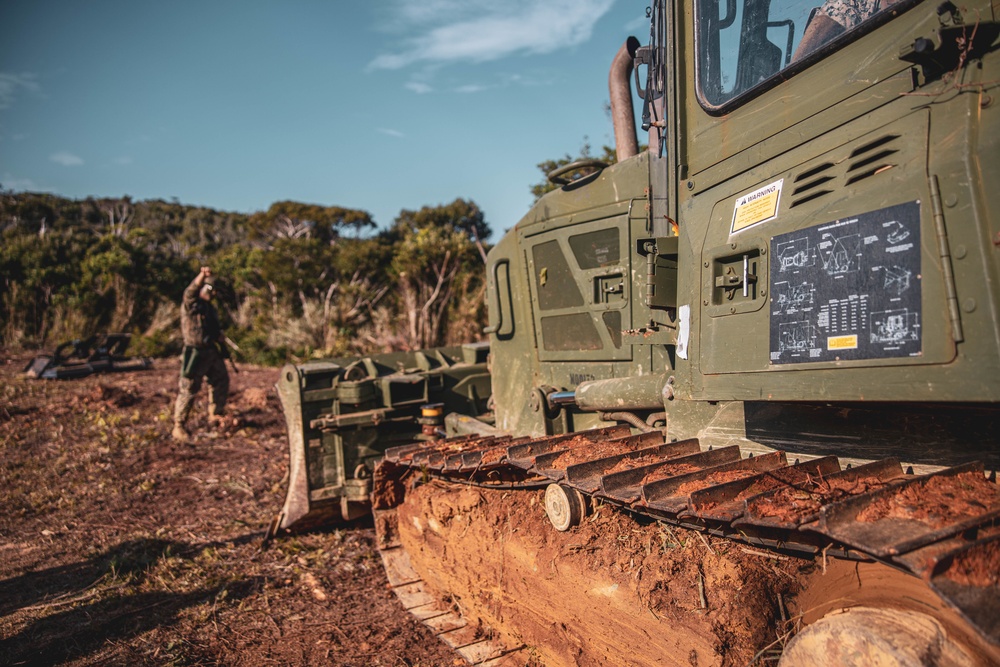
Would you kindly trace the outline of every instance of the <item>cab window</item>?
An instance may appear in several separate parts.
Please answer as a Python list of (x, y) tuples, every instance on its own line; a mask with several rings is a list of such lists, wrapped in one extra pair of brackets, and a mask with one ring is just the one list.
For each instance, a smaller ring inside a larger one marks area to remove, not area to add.
[(769, 81), (777, 81), (777, 75), (828, 43), (854, 31), (860, 34), (860, 26), (872, 24), (895, 0), (698, 0), (696, 7), (699, 94), (703, 105), (710, 109), (722, 107)]

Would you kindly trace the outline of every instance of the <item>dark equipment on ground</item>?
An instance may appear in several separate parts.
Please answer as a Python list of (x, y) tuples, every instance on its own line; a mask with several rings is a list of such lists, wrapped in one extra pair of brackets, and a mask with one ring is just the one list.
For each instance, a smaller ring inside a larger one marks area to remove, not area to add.
[(42, 379), (76, 379), (99, 373), (125, 372), (151, 369), (153, 361), (148, 358), (126, 356), (126, 351), (130, 343), (131, 335), (123, 333), (95, 334), (83, 340), (78, 339), (61, 343), (51, 355), (40, 355), (31, 360), (23, 371), (28, 377)]

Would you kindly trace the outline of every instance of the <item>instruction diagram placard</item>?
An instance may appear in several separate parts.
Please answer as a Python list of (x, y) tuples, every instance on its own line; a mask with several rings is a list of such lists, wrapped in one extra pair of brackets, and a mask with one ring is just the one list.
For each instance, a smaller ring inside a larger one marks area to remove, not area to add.
[(776, 236), (771, 239), (770, 362), (777, 364), (919, 356), (922, 350), (921, 325), (921, 281), (920, 202), (914, 201)]

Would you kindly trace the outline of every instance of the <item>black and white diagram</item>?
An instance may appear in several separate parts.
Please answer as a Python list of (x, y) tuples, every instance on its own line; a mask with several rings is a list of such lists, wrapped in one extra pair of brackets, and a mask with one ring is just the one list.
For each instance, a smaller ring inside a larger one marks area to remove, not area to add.
[(779, 265), (779, 270), (782, 272), (803, 268), (810, 267), (815, 263), (815, 253), (814, 249), (810, 247), (808, 237), (803, 237), (783, 242), (776, 247), (774, 255), (778, 257)]
[(777, 364), (901, 357), (921, 354), (921, 279), (920, 202), (914, 201), (782, 234), (771, 239), (771, 274), (774, 278), (770, 308), (770, 362)]
[(897, 266), (889, 266), (883, 268), (885, 279), (884, 277), (883, 285), (886, 291), (890, 292), (897, 296), (901, 295), (910, 288), (912, 272), (910, 270)]
[(904, 225), (896, 219), (883, 224), (887, 229), (887, 234), (886, 239), (889, 244), (895, 245), (903, 242), (909, 237), (910, 233)]
[(783, 313), (793, 313), (813, 306), (815, 301), (815, 292), (814, 285), (809, 282), (794, 284), (787, 282), (776, 282), (773, 288), (774, 298), (777, 306)]
[(836, 236), (829, 233), (825, 233), (819, 247), (823, 257), (823, 265), (827, 274), (832, 276), (860, 270), (862, 257), (861, 250), (861, 238), (859, 234), (850, 234), (842, 236)]
[(818, 329), (810, 321), (796, 321), (782, 324), (779, 328), (779, 339), (778, 343), (780, 352), (806, 352), (817, 347)]
[(919, 340), (919, 326), (918, 315), (905, 309), (873, 312), (871, 318), (870, 342), (874, 344), (890, 346), (900, 345), (906, 342)]

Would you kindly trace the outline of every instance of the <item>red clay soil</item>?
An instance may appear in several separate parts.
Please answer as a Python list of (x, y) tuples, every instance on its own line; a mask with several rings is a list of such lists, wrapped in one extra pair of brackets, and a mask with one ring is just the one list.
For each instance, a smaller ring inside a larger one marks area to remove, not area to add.
[(620, 509), (591, 501), (590, 511), (581, 524), (565, 532), (555, 531), (544, 514), (543, 490), (495, 490), (434, 481), (420, 485), (418, 475), (405, 482), (405, 501), (396, 511), (390, 532), (398, 537), (430, 593), (436, 591), (441, 604), (458, 610), (483, 634), (529, 655), (528, 666), (564, 667), (665, 665), (681, 667), (775, 665), (783, 646), (802, 625), (849, 606), (889, 607), (933, 614), (951, 636), (968, 649), (976, 666), (1000, 664), (1000, 651), (983, 640), (920, 579), (879, 563), (795, 559), (635, 517)]
[[(694, 509), (701, 512), (709, 512), (721, 508), (742, 508), (745, 500), (754, 496), (806, 480), (806, 474), (787, 467), (784, 471), (786, 480), (780, 479), (770, 472), (764, 475), (737, 494), (730, 500), (723, 502), (711, 502), (695, 504)], [(796, 474), (787, 474), (792, 472)]]
[(653, 453), (651, 454), (646, 454), (636, 457), (623, 459), (602, 474), (607, 475), (658, 463), (664, 460), (664, 456)]
[(758, 471), (750, 470), (731, 470), (727, 471), (721, 471), (713, 473), (702, 479), (690, 481), (680, 485), (673, 494), (680, 496), (688, 495), (702, 489), (715, 485), (719, 485), (743, 479), (758, 474)]
[[(285, 428), (273, 386), (278, 370), (246, 367), (233, 377), (232, 406), (241, 424), (213, 432), (201, 417), (192, 421), (196, 440), (190, 445), (174, 443), (169, 436), (177, 376), (177, 361), (156, 361), (154, 370), (57, 382), (24, 379), (18, 375), (27, 358), (0, 360), (0, 434), (0, 665), (406, 665), (451, 666), (458, 657), (405, 611), (390, 590), (374, 545), (374, 532), (369, 524), (277, 540), (261, 552), (263, 529), (282, 505), (287, 459)], [(204, 393), (195, 409), (204, 412)]]
[(676, 476), (700, 471), (703, 469), (694, 465), (683, 463), (677, 463), (675, 464), (666, 464), (655, 469), (646, 474), (642, 481), (643, 486), (660, 480)]
[(801, 469), (789, 468), (785, 468), (765, 475), (735, 496), (733, 500), (745, 500), (753, 496), (761, 494), (785, 486), (797, 486), (806, 481), (809, 477), (809, 473)]
[(559, 449), (573, 449), (592, 445), (595, 441), (594, 437), (588, 437), (583, 435), (579, 435), (542, 448), (546, 451), (539, 452), (533, 450), (536, 448), (529, 446), (527, 449), (526, 456), (535, 456)]
[(973, 548), (956, 557), (950, 566), (944, 573), (947, 578), (961, 585), (981, 587), (991, 586), (1000, 589), (1000, 541), (995, 540)]
[(483, 449), (484, 443), (478, 439), (468, 440), (437, 447), (436, 450), (441, 453), (446, 455), (450, 455), (474, 451)]
[(493, 465), (499, 463), (507, 458), (507, 446), (503, 446), (501, 447), (497, 447), (484, 451), (481, 457), (481, 466)]
[(408, 462), (412, 460), (414, 456), (425, 454), (430, 451), (433, 451), (431, 442), (427, 442), (425, 443), (415, 443), (423, 446), (419, 449), (415, 450), (399, 456), (399, 462)]
[(904, 487), (897, 493), (882, 497), (866, 507), (857, 515), (857, 520), (864, 522), (873, 522), (885, 519), (904, 519), (917, 521), (935, 529), (1000, 508), (1000, 493), (996, 484), (986, 480), (982, 472), (967, 472), (951, 476), (935, 476)]
[(851, 479), (842, 478), (826, 479), (809, 477), (807, 483), (791, 487), (783, 488), (753, 503), (751, 510), (753, 514), (759, 517), (767, 517), (783, 523), (796, 523), (818, 512), (821, 506), (850, 496), (859, 495), (882, 487), (885, 483), (874, 476)]
[(575, 464), (613, 456), (636, 450), (642, 446), (634, 443), (625, 443), (608, 440), (595, 442), (584, 448), (571, 449), (558, 456), (548, 467), (555, 469), (564, 469)]
[(438, 591), (449, 591), (441, 597), (512, 646), (527, 646), (530, 654), (549, 667), (564, 665), (682, 665), (747, 665), (759, 651), (779, 642), (779, 594), (786, 603), (797, 589), (799, 578), (816, 569), (811, 562), (772, 558), (723, 540), (707, 539), (686, 530), (648, 522), (639, 523), (612, 506), (599, 506), (581, 525), (563, 533), (554, 530), (543, 513), (543, 491), (497, 491), (435, 482), (407, 489), (406, 502), (398, 509), (398, 528), (402, 542), (425, 581)]

